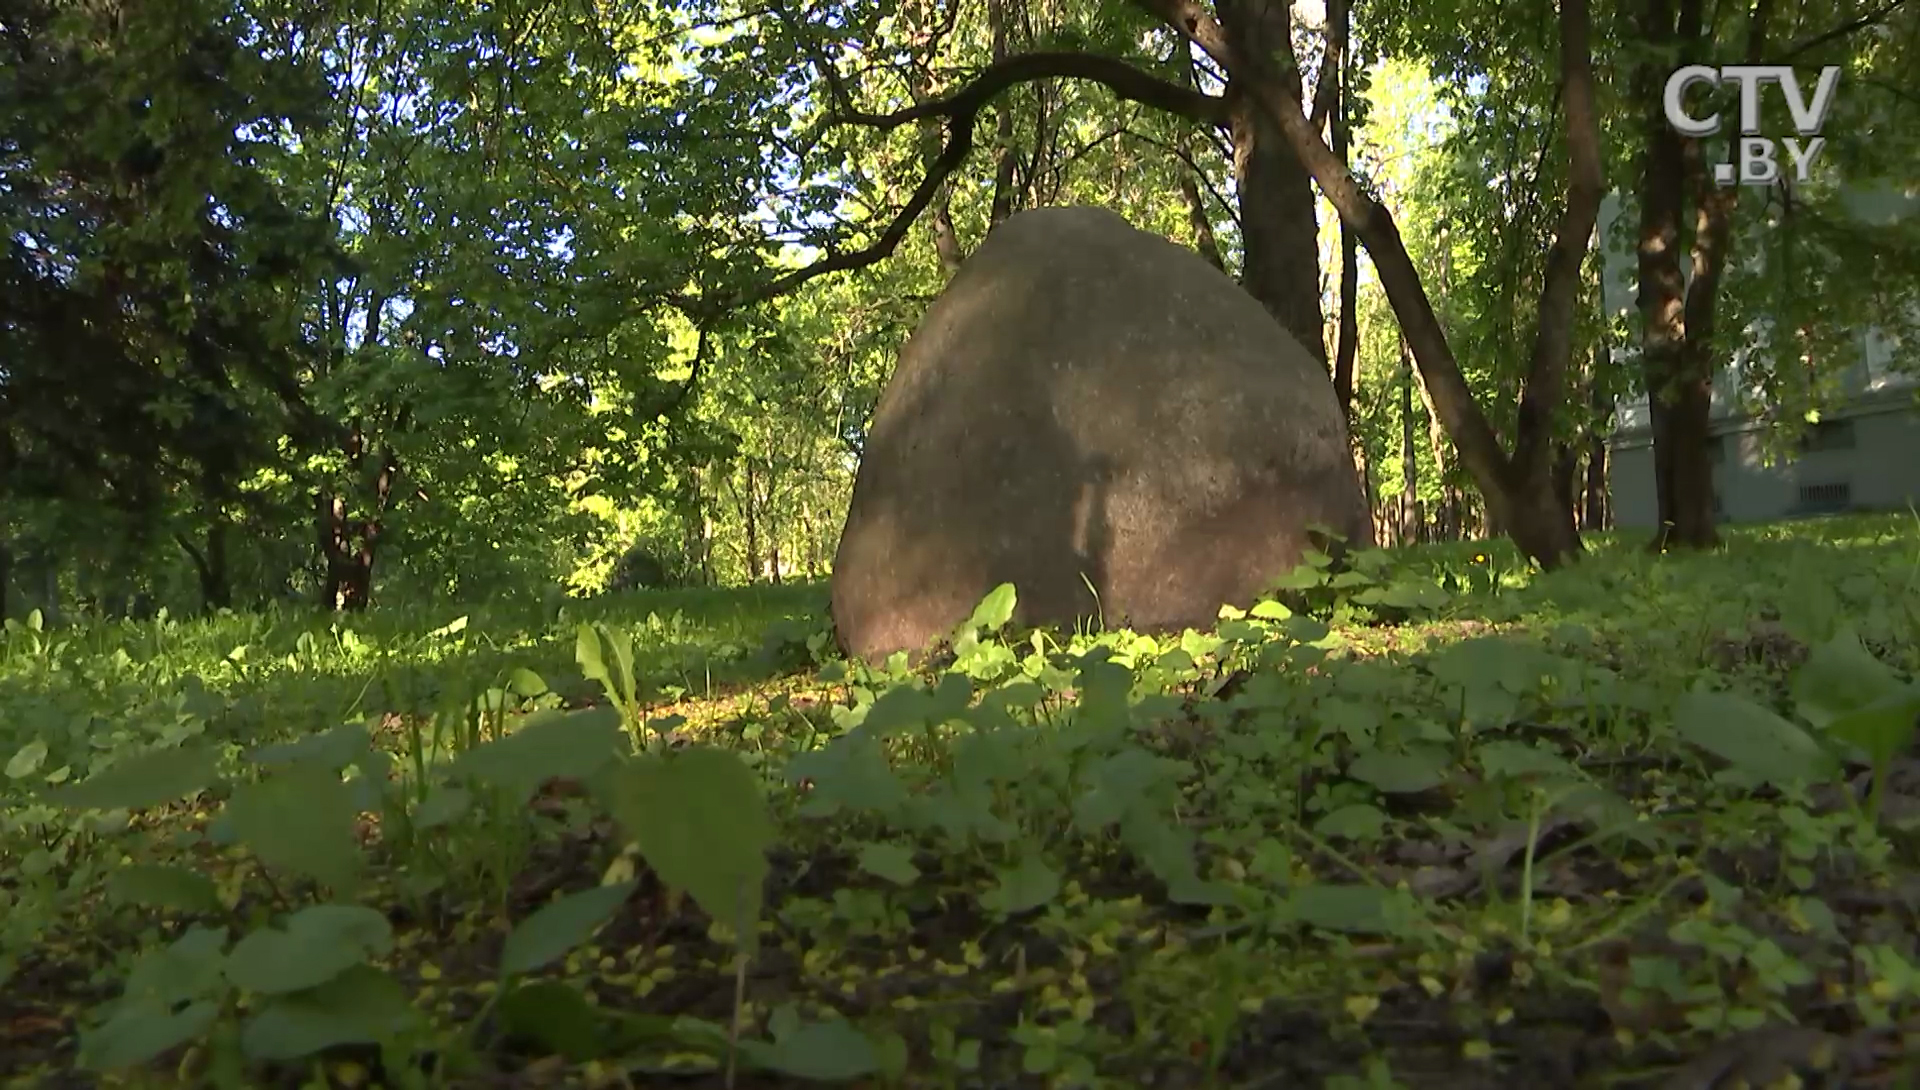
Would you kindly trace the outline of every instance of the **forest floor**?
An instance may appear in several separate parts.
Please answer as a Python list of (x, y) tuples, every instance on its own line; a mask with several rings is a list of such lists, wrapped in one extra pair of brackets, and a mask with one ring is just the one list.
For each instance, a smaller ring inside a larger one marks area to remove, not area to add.
[(1314, 558), (1262, 605), (1209, 633), (1040, 635), (1008, 627), (1009, 597), (992, 594), (933, 667), (873, 669), (831, 660), (821, 587), (651, 592), (580, 601), (378, 610), (340, 619), (288, 612), (39, 629), (15, 619), (0, 637), (0, 1077), (14, 1086), (789, 1086), (804, 1081), (875, 1087), (1912, 1087), (1920, 1054), (1920, 687), (1920, 531), (1911, 517), (1859, 517), (1739, 530), (1721, 554), (1659, 557), (1609, 542), (1568, 571), (1532, 574), (1503, 547), (1452, 545), (1363, 555), (1344, 572)]

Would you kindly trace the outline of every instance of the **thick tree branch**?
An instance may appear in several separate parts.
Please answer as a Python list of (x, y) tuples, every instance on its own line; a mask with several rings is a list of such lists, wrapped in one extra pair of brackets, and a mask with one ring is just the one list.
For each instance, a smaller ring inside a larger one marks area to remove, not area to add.
[(947, 118), (947, 144), (931, 162), (918, 186), (878, 239), (859, 250), (836, 253), (747, 290), (717, 306), (684, 299), (681, 308), (703, 317), (777, 298), (820, 276), (867, 267), (891, 255), (922, 212), (930, 206), (948, 177), (961, 167), (973, 147), (978, 114), (1004, 91), (1024, 83), (1057, 78), (1081, 78), (1105, 86), (1123, 99), (1217, 126), (1228, 124), (1224, 100), (1159, 79), (1119, 59), (1082, 53), (1028, 53), (989, 66), (964, 87), (949, 96), (885, 114), (843, 109), (829, 121), (887, 130), (931, 118)]
[(1543, 274), (1535, 341), (1518, 417), (1513, 465), (1524, 473), (1530, 466), (1545, 465), (1544, 452), (1552, 437), (1552, 416), (1565, 398), (1567, 370), (1571, 358), (1575, 308), (1583, 285), (1580, 272), (1591, 242), (1603, 193), (1603, 177), (1599, 147), (1599, 127), (1594, 94), (1587, 0), (1562, 0), (1561, 60), (1562, 86), (1569, 164), (1566, 202)]
[(1002, 92), (1021, 84), (1055, 78), (1081, 79), (1103, 85), (1120, 98), (1221, 128), (1229, 125), (1229, 118), (1225, 100), (1158, 78), (1126, 61), (1107, 56), (1077, 52), (1036, 52), (1017, 55), (988, 66), (964, 87), (949, 96), (887, 113), (862, 112), (844, 105), (826, 122), (887, 129), (930, 118), (971, 118)]

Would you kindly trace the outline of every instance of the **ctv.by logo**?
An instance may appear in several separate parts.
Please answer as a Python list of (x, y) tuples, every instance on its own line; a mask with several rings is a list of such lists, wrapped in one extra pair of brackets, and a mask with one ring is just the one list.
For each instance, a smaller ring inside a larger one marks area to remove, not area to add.
[[(1718, 185), (1772, 186), (1779, 178), (1778, 145), (1784, 142), (1799, 182), (1807, 182), (1812, 165), (1827, 141), (1818, 134), (1830, 108), (1840, 74), (1839, 66), (1823, 67), (1811, 103), (1807, 102), (1793, 68), (1783, 65), (1730, 65), (1719, 67), (1688, 65), (1674, 71), (1664, 86), (1664, 116), (1675, 130), (1690, 137), (1705, 137), (1718, 133), (1722, 127), (1719, 113), (1698, 120), (1686, 113), (1682, 100), (1687, 89), (1698, 82), (1714, 86), (1724, 82), (1738, 86), (1740, 93), (1740, 136), (1730, 148), (1732, 161), (1715, 165), (1714, 176)], [(1779, 141), (1760, 135), (1759, 99), (1762, 88), (1775, 82), (1783, 88), (1796, 135)]]

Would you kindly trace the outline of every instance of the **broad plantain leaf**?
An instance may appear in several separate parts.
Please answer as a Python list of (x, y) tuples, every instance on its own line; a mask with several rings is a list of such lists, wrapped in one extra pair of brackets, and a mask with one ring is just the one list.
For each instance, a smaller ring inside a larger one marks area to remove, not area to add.
[(42, 796), (48, 803), (74, 809), (140, 809), (168, 803), (187, 795), (195, 794), (216, 780), (217, 752), (209, 745), (192, 743), (175, 748), (150, 750), (125, 759), (78, 784), (48, 789)]
[(192, 1003), (177, 1011), (170, 1011), (167, 1005), (153, 999), (121, 1006), (104, 1024), (81, 1030), (78, 1062), (81, 1069), (97, 1072), (117, 1070), (144, 1064), (202, 1035), (212, 1027), (220, 1012), (220, 1004), (204, 1000)]
[(236, 943), (227, 960), (226, 975), (236, 986), (262, 995), (279, 995), (313, 988), (330, 981), (352, 967), (390, 952), (393, 934), (387, 918), (375, 910), (355, 905), (313, 905), (290, 917), (285, 930), (267, 927), (251, 932)]
[(297, 764), (255, 782), (237, 786), (223, 814), (233, 832), (266, 866), (309, 877), (343, 894), (354, 888), (362, 861), (356, 831), (358, 810), (353, 793), (334, 770), (318, 764)]
[(355, 965), (320, 987), (275, 998), (250, 1019), (241, 1030), (241, 1047), (248, 1057), (262, 1061), (285, 1061), (310, 1056), (327, 1049), (349, 1044), (378, 1044), (404, 1034), (420, 1018), (404, 989), (386, 973), (369, 965)]
[(197, 872), (176, 866), (156, 864), (130, 864), (116, 869), (108, 875), (106, 887), (109, 896), (119, 903), (190, 913), (217, 912), (220, 906), (217, 890), (212, 880)]
[(1444, 783), (1447, 777), (1446, 759), (1439, 751), (1426, 747), (1417, 747), (1401, 752), (1370, 750), (1359, 755), (1347, 768), (1348, 775), (1371, 785), (1385, 793), (1414, 793), (1430, 789)]
[(503, 943), (500, 971), (503, 976), (524, 974), (557, 960), (590, 938), (630, 896), (636, 885), (632, 880), (575, 892), (542, 907), (515, 927)]
[(577, 987), (560, 980), (539, 980), (524, 983), (512, 988), (500, 1002), (498, 1015), (502, 1029), (507, 1036), (533, 1042), (549, 1053), (560, 1055), (575, 1063), (584, 1063), (601, 1057), (605, 1046), (602, 1015)]
[(668, 887), (684, 890), (708, 915), (734, 929), (749, 950), (755, 942), (773, 826), (755, 774), (734, 752), (710, 747), (696, 747), (657, 757), (640, 757), (626, 762), (609, 777), (609, 805), (616, 819), (637, 843), (643, 857)]
[(962, 630), (993, 632), (997, 631), (1006, 625), (1012, 617), (1017, 601), (1016, 589), (1012, 583), (1001, 583), (980, 600)]
[(1676, 729), (1686, 740), (1722, 758), (1753, 780), (1780, 785), (1827, 780), (1839, 769), (1838, 758), (1800, 728), (1765, 708), (1736, 695), (1693, 690), (1681, 699), (1674, 711)]

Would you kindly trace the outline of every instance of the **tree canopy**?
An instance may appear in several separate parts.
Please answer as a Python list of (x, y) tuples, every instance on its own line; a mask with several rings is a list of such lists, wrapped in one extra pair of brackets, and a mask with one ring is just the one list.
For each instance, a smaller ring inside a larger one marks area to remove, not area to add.
[[(1913, 344), (1917, 219), (1863, 217), (1863, 194), (1911, 195), (1919, 15), (1901, 0), (1513, 4), (1063, 0), (718, 3), (167, 0), (151, 3), (18, 0), (0, 14), (0, 583), (119, 609), (135, 598), (216, 606), (298, 594), (353, 608), (384, 592), (433, 595), (555, 584), (591, 591), (638, 551), (668, 580), (751, 581), (817, 577), (829, 564), (871, 407), (920, 311), (990, 227), (1021, 207), (1094, 202), (1195, 247), (1235, 276), (1336, 373), (1382, 533), (1391, 538), (1506, 531), (1545, 564), (1578, 554), (1577, 528), (1604, 524), (1604, 437), (1619, 397), (1654, 393), (1664, 512), (1688, 510), (1695, 390), (1737, 360), (1740, 392), (1786, 443), (1839, 392), (1867, 327)], [(1842, 67), (1820, 168), (1808, 184), (1719, 190), (1706, 179), (1729, 137), (1682, 139), (1659, 123), (1658, 82), (1677, 64), (1747, 61)], [(1606, 312), (1604, 248), (1639, 254), (1637, 313)]]

